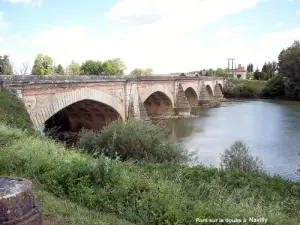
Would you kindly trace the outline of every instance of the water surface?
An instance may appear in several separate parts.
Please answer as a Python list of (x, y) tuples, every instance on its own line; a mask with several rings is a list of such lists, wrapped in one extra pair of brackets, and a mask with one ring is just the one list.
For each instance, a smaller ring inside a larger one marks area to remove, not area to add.
[(220, 154), (236, 140), (240, 139), (246, 142), (250, 148), (252, 156), (258, 156), (262, 161), (266, 169), (272, 174), (278, 174), (285, 178), (295, 180), (300, 178), (295, 172), (300, 162), (300, 156), (297, 155), (300, 151), (300, 102), (286, 101), (262, 100), (257, 100), (253, 101), (231, 101), (222, 103), (220, 107), (216, 108), (195, 110), (196, 114), (200, 115), (200, 118), (188, 119), (172, 119), (167, 121), (168, 125), (172, 132), (172, 138), (181, 143), (190, 150), (197, 150), (198, 159), (197, 163), (209, 166), (210, 165), (219, 167), (220, 161)]

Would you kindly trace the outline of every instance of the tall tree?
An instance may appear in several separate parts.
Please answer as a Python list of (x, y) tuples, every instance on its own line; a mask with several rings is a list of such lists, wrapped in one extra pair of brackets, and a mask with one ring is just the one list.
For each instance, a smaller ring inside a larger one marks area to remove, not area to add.
[(215, 71), (215, 75), (218, 76), (224, 77), (228, 75), (228, 69), (225, 69), (219, 68)]
[(114, 58), (116, 59), (112, 59), (104, 61), (102, 67), (103, 67), (103, 71), (105, 75), (115, 75), (120, 76), (124, 75), (124, 71), (126, 68), (124, 62), (119, 58)]
[(51, 57), (46, 55), (38, 54), (36, 58), (35, 59), (34, 64), (32, 70), (32, 74), (35, 75), (46, 75), (53, 74), (53, 61)]
[(132, 70), (130, 74), (132, 76), (148, 76), (154, 71), (150, 68), (146, 69), (135, 68), (137, 69)]
[(300, 43), (299, 41), (295, 41), (291, 46), (286, 49), (283, 49), (280, 53), (278, 58), (279, 62), (278, 64), (279, 68), (279, 73), (281, 77), (284, 82), (284, 88), (285, 96), (292, 98), (300, 98)]
[(253, 77), (255, 80), (259, 80), (259, 76), (260, 78), (259, 73), (260, 73), (258, 68), (257, 68), (254, 73), (253, 76)]
[(55, 69), (55, 73), (59, 75), (64, 75), (64, 73), (65, 73), (63, 68), (61, 64), (58, 64), (57, 68), (56, 66)]
[(73, 60), (72, 60), (70, 65), (68, 66), (68, 70), (67, 74), (70, 75), (79, 75), (80, 73), (80, 67), (79, 63), (78, 63)]
[(104, 74), (104, 71), (102, 62), (100, 61), (87, 60), (82, 64), (80, 68), (82, 76), (83, 75), (100, 75)]
[(1, 56), (0, 54), (0, 65), (2, 73), (2, 74), (7, 75), (13, 75), (13, 68), (11, 63), (9, 59), (9, 56), (7, 55)]

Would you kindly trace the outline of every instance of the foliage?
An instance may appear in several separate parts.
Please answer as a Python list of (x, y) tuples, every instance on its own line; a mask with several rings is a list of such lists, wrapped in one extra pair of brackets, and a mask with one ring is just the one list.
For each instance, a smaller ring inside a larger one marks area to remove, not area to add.
[(229, 70), (227, 69), (218, 68), (215, 72), (215, 75), (218, 76), (223, 77), (227, 77), (229, 72)]
[(35, 59), (31, 74), (36, 75), (48, 75), (53, 74), (53, 61), (51, 57), (46, 55), (38, 54), (36, 58)]
[(246, 68), (247, 72), (253, 72), (254, 71), (253, 68), (253, 64), (252, 63), (247, 65), (247, 70)]
[(133, 76), (148, 76), (152, 74), (153, 70), (150, 68), (146, 69), (136, 68), (130, 72), (130, 75)]
[(55, 73), (59, 75), (64, 75), (65, 73), (63, 68), (61, 64), (57, 64), (59, 65), (56, 67), (55, 68)]
[(81, 74), (86, 75), (100, 75), (104, 73), (103, 66), (102, 67), (102, 62), (100, 61), (87, 60), (82, 64), (80, 68), (81, 72)]
[(249, 149), (243, 141), (235, 141), (231, 146), (230, 148), (225, 150), (225, 151), (221, 156), (221, 167), (227, 169), (235, 169), (240, 170), (246, 172), (256, 172), (260, 173), (264, 172), (264, 170), (262, 166), (262, 162), (260, 161), (258, 157), (252, 157), (249, 152)]
[[(135, 164), (113, 160), (101, 156), (97, 158), (75, 151), (66, 150), (62, 145), (44, 137), (33, 136), (19, 130), (0, 125), (0, 140), (6, 143), (0, 150), (0, 175), (16, 175), (35, 180), (40, 183), (42, 189), (58, 197), (74, 203), (79, 207), (86, 207), (92, 210), (92, 215), (96, 217), (95, 211), (105, 214), (113, 214), (117, 217), (135, 224), (195, 224), (195, 218), (247, 218), (256, 215), (268, 218), (268, 224), (275, 225), (298, 225), (299, 221), (300, 193), (295, 191), (299, 188), (299, 183), (284, 180), (278, 177), (270, 177), (264, 174), (251, 173), (235, 170), (220, 170), (215, 168), (193, 167), (175, 164), (157, 164), (145, 163)], [(69, 203), (61, 206), (53, 205), (52, 209), (59, 214), (67, 215), (72, 211), (86, 216), (86, 211), (80, 212)], [(48, 202), (53, 200), (46, 198)], [(45, 208), (49, 210), (49, 205)]]
[[(9, 56), (7, 55), (1, 56), (0, 54), (0, 67), (2, 71), (2, 74), (5, 75), (13, 75), (13, 70), (12, 65), (9, 59)], [(1, 75), (1, 70), (0, 73)]]
[(274, 60), (273, 62), (269, 62), (267, 63), (266, 61), (262, 68), (262, 72), (265, 74), (264, 79), (264, 80), (268, 80), (273, 78), (276, 73), (276, 72), (278, 69), (278, 65)]
[(113, 158), (118, 157), (122, 160), (135, 160), (139, 161), (143, 160), (153, 162), (186, 162), (188, 158), (186, 151), (178, 145), (168, 140), (168, 131), (166, 127), (160, 125), (148, 124), (141, 122), (132, 120), (124, 123), (121, 121), (115, 121), (110, 123), (100, 131), (95, 131), (85, 130), (81, 132), (80, 137), (79, 146), (85, 149), (90, 154), (104, 155)]
[(214, 76), (215, 74), (215, 70), (211, 69), (207, 70), (205, 75), (208, 76)]
[(78, 63), (73, 60), (72, 61), (68, 68), (68, 75), (79, 75), (80, 73), (80, 67), (79, 63)]
[(117, 58), (115, 59), (107, 60), (103, 62), (99, 61), (88, 60), (82, 64), (80, 68), (81, 72), (81, 74), (86, 75), (124, 75), (125, 65), (123, 61), (121, 59)]
[(33, 189), (33, 193), (36, 198), (36, 201), (42, 206), (43, 216), (43, 225), (63, 225), (61, 224), (76, 225), (98, 224), (105, 225), (132, 225), (132, 223), (126, 221), (118, 218), (116, 216), (108, 214), (104, 214), (93, 210), (90, 210), (85, 207), (80, 206), (66, 199), (61, 199), (56, 197), (52, 194), (43, 190), (41, 186), (34, 181)]
[(32, 124), (24, 105), (16, 96), (4, 89), (3, 88), (0, 92), (0, 122), (17, 128), (31, 130), (32, 128)]
[(300, 97), (300, 43), (299, 41), (295, 41), (293, 45), (292, 45), (286, 49), (282, 50), (278, 57), (279, 61), (279, 73), (284, 83), (285, 92), (285, 96), (291, 98), (299, 99)]
[(261, 97), (263, 88), (265, 87), (265, 81), (250, 80), (234, 79), (229, 79), (229, 80), (233, 85), (234, 83), (233, 89), (229, 90), (226, 90), (228, 91), (224, 93), (225, 96), (230, 97), (235, 97), (254, 98)]
[(262, 91), (262, 95), (265, 97), (277, 97), (284, 96), (284, 85), (281, 77), (278, 74), (276, 75), (268, 81), (265, 87)]
[(119, 76), (124, 75), (124, 71), (126, 68), (124, 62), (119, 58), (114, 59), (108, 60), (103, 62), (103, 69), (104, 75), (115, 75)]

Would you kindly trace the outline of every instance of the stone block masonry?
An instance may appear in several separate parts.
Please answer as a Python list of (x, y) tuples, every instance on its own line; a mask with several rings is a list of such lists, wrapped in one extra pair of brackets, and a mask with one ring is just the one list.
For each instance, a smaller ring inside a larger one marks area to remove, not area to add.
[(226, 86), (227, 80), (217, 77), (195, 77), (161, 76), (137, 77), (133, 78), (116, 76), (56, 76), (0, 76), (0, 82), (18, 96), (24, 103), (32, 121), (36, 128), (40, 127), (47, 121), (57, 115), (62, 113), (67, 116), (73, 130), (82, 127), (96, 129), (116, 119), (125, 120), (131, 118), (148, 121), (149, 117), (170, 116), (188, 116), (190, 113), (191, 106), (196, 106), (200, 104), (223, 98), (222, 89)]

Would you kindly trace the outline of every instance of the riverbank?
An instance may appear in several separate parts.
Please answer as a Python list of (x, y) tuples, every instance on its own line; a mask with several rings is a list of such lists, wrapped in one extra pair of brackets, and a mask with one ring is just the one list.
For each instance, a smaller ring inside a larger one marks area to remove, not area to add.
[[(27, 178), (37, 184), (35, 193), (43, 207), (43, 213), (46, 223), (55, 225), (72, 224), (195, 224), (196, 218), (210, 219), (221, 218), (236, 219), (254, 217), (264, 217), (268, 219), (268, 224), (284, 225), (298, 225), (300, 220), (298, 211), (300, 204), (300, 184), (296, 182), (286, 181), (278, 177), (272, 177), (262, 174), (249, 173), (233, 170), (224, 170), (200, 166), (192, 167), (171, 163), (151, 163), (147, 162), (135, 163), (110, 159), (101, 155), (96, 157), (86, 154), (80, 149), (67, 149), (62, 143), (58, 143), (49, 138), (27, 131), (23, 127), (17, 128), (21, 123), (8, 125), (0, 121), (0, 176), (17, 176)], [(163, 152), (167, 146), (161, 145), (158, 151)], [(145, 136), (151, 141), (152, 136)], [(219, 224), (232, 224), (224, 222)], [(249, 222), (243, 224), (254, 224)]]
[[(239, 171), (228, 171), (198, 166), (191, 168), (186, 165), (141, 163), (122, 162), (102, 157), (94, 158), (75, 149), (71, 151), (66, 149), (62, 144), (56, 143), (48, 138), (30, 134), (4, 125), (0, 125), (0, 142), (2, 147), (0, 151), (0, 175), (16, 175), (35, 180), (40, 184), (41, 190), (51, 193), (57, 198), (66, 199), (79, 206), (93, 211), (112, 215), (134, 224), (195, 224), (195, 218), (235, 218), (264, 217), (268, 219), (268, 224), (289, 225), (299, 224), (298, 206), (300, 205), (300, 188), (299, 183), (287, 181), (277, 177), (268, 177), (268, 175), (247, 173)], [(78, 219), (78, 211), (72, 212), (68, 210), (70, 214), (74, 213)]]

